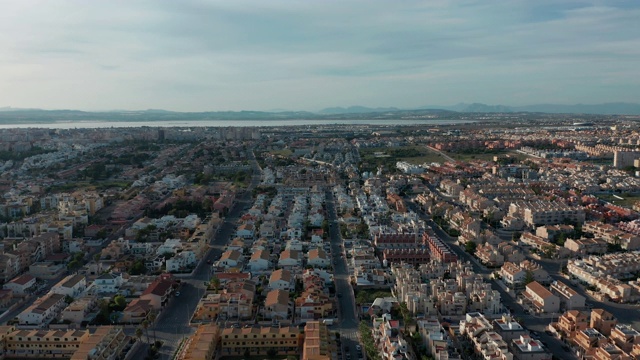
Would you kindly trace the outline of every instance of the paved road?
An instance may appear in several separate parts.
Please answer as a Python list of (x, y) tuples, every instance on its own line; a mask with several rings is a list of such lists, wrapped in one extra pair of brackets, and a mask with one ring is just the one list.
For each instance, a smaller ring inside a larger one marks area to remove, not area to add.
[(350, 282), (350, 273), (343, 247), (344, 243), (341, 237), (335, 209), (335, 205), (332, 192), (328, 189), (327, 194), (327, 213), (330, 226), (329, 234), (331, 241), (332, 252), (334, 263), (334, 277), (339, 310), (339, 323), (335, 326), (341, 335), (342, 343), (345, 353), (348, 351), (351, 355), (351, 359), (358, 359), (355, 346), (358, 344), (358, 318), (356, 312), (354, 292)]
[[(230, 210), (219, 230), (210, 241), (210, 250), (196, 268), (190, 277), (182, 278), (179, 297), (175, 297), (170, 300), (167, 306), (158, 317), (155, 327), (149, 329), (149, 334), (152, 341), (154, 337), (154, 330), (157, 339), (165, 342), (160, 351), (160, 359), (171, 359), (181, 340), (191, 335), (196, 330), (189, 325), (191, 316), (195, 310), (200, 299), (205, 294), (205, 287), (204, 282), (211, 279), (210, 267), (206, 261), (213, 263), (219, 259), (225, 247), (235, 232), (238, 218), (245, 212), (245, 208), (252, 204), (252, 189), (260, 183), (260, 170), (254, 156), (250, 152), (253, 163), (254, 174), (246, 191), (238, 197), (234, 205)], [(144, 358), (147, 347), (141, 347), (133, 358)], [(134, 334), (135, 328), (129, 328), (126, 333)], [(143, 340), (147, 337), (143, 336)]]

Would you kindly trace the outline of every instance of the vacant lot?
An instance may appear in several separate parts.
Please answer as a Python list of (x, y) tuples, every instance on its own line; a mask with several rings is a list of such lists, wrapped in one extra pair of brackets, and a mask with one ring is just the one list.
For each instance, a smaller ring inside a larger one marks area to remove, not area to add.
[(640, 201), (640, 195), (622, 194), (617, 194), (615, 195), (624, 199), (620, 199), (611, 194), (601, 194), (597, 197), (603, 200), (617, 205), (630, 208), (638, 201)]

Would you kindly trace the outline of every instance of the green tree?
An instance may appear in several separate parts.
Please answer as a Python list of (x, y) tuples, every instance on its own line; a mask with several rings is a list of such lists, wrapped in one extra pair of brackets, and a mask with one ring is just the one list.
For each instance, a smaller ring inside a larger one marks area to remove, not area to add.
[(98, 239), (102, 239), (106, 237), (107, 235), (107, 230), (103, 228), (104, 229), (99, 230), (96, 234), (96, 236)]
[(524, 283), (524, 285), (526, 285), (534, 281), (535, 281), (534, 275), (532, 271), (531, 270), (527, 270), (525, 274)]
[(135, 336), (138, 340), (139, 341), (140, 341), (143, 335), (143, 330), (139, 327), (137, 327), (135, 331)]
[(471, 254), (475, 254), (476, 248), (477, 248), (477, 244), (476, 243), (472, 241), (469, 241), (465, 243), (465, 251)]
[(215, 276), (214, 276), (210, 279), (209, 286), (209, 287), (215, 290), (219, 289), (220, 285), (220, 280)]
[(137, 275), (144, 274), (148, 271), (147, 270), (142, 260), (137, 260), (132, 266), (130, 270), (129, 268), (129, 273), (132, 275)]
[(126, 308), (127, 302), (125, 297), (121, 295), (116, 295), (113, 300), (115, 305), (114, 308), (114, 310), (118, 311), (122, 311)]

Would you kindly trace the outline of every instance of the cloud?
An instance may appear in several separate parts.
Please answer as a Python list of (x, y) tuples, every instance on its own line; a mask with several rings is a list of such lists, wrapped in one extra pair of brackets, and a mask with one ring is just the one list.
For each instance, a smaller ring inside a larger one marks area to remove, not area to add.
[(447, 104), (478, 101), (511, 105), (562, 100), (572, 102), (634, 101), (633, 94), (640, 93), (640, 78), (636, 64), (640, 51), (640, 6), (627, 1), (520, 0), (412, 1), (225, 1), (98, 1), (7, 1), (0, 16), (0, 84), (3, 106), (61, 108), (165, 108), (173, 110), (264, 109), (281, 108), (314, 110), (325, 106), (352, 105), (415, 107), (427, 104)]

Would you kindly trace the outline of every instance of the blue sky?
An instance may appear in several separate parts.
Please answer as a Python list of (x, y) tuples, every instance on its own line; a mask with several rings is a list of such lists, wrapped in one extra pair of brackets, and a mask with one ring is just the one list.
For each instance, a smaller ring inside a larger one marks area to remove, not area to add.
[(0, 106), (92, 110), (158, 108), (181, 111), (226, 110), (318, 110), (329, 106), (413, 107), (471, 102), (510, 105), (562, 103), (640, 102), (640, 1), (507, 0), (353, 1), (286, 1), (282, 0), (236, 1), (157, 0), (151, 1), (10, 1), (0, 0)]

